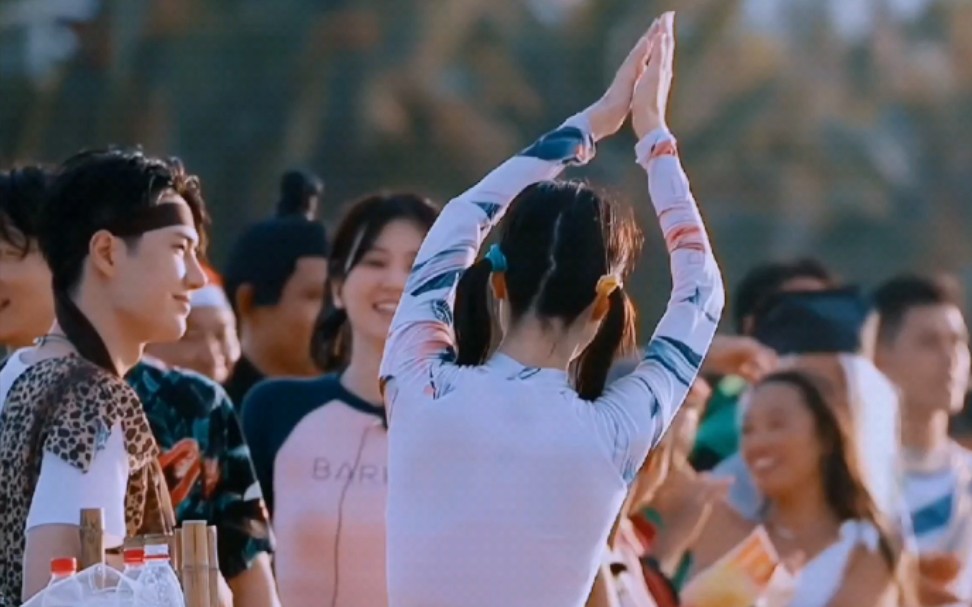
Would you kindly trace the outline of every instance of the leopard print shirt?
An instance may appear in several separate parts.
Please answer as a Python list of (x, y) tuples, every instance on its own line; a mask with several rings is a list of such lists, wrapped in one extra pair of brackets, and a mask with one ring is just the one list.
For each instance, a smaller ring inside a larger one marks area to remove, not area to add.
[(88, 470), (96, 453), (103, 448), (113, 426), (120, 424), (124, 435), (130, 470), (125, 507), (127, 533), (132, 537), (141, 533), (163, 533), (171, 530), (171, 513), (166, 513), (167, 498), (157, 459), (159, 451), (136, 393), (122, 380), (79, 356), (42, 360), (25, 370), (12, 385), (0, 417), (0, 562), (0, 607), (20, 605), (22, 562), (25, 546), (25, 524), (45, 451), (84, 472)]

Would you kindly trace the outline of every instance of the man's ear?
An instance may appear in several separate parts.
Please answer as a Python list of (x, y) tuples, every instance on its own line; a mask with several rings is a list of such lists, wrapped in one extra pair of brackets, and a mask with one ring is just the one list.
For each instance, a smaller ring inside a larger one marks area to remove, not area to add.
[(742, 319), (741, 328), (741, 334), (747, 336), (751, 336), (755, 330), (755, 316), (751, 314), (746, 316)]
[(872, 312), (868, 316), (860, 331), (861, 339), (861, 354), (872, 361), (877, 363), (879, 343), (878, 339), (879, 335), (880, 317), (876, 312)]
[(873, 361), (876, 367), (885, 373), (890, 372), (888, 368), (891, 364), (892, 358), (892, 353), (890, 345), (882, 340), (875, 340), (875, 345), (873, 351)]
[(236, 290), (234, 298), (236, 313), (240, 320), (250, 316), (254, 308), (254, 288), (252, 284), (248, 283), (242, 283)]
[(99, 230), (93, 234), (89, 242), (89, 250), (88, 254), (93, 268), (101, 275), (107, 278), (114, 276), (117, 271), (119, 257), (124, 254), (123, 248), (126, 244), (106, 230)]
[(343, 280), (339, 279), (329, 280), (329, 288), (332, 306), (337, 309), (345, 309), (342, 296), (343, 286)]

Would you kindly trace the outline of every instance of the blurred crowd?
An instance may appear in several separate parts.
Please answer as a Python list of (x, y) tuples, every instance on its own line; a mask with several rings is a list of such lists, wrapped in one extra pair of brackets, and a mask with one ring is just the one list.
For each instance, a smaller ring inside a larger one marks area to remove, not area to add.
[[(767, 530), (780, 555), (800, 571), (814, 571), (809, 580), (838, 588), (847, 576), (866, 578), (868, 570), (844, 570), (858, 543), (887, 541), (886, 557), (913, 550), (925, 605), (966, 604), (972, 594), (972, 487), (969, 422), (964, 407), (969, 385), (969, 339), (958, 282), (947, 276), (898, 275), (865, 290), (845, 283), (819, 260), (805, 259), (758, 264), (731, 290), (732, 330), (718, 335), (687, 400), (659, 448), (653, 452), (633, 487), (606, 559), (611, 576), (643, 575), (657, 605), (677, 604), (678, 591), (758, 527)], [(436, 213), (426, 200), (407, 194), (375, 195), (354, 203), (332, 235), (315, 216), (324, 194), (323, 180), (303, 171), (284, 174), (275, 216), (253, 224), (238, 238), (221, 273), (205, 267), (208, 284), (193, 293), (185, 334), (179, 341), (149, 345), (142, 360), (126, 376), (146, 408), (175, 511), (180, 520), (202, 517), (220, 526), (220, 564), (238, 605), (263, 604), (279, 590), (284, 604), (306, 604), (335, 583), (338, 568), (348, 568), (349, 588), (365, 588), (383, 556), (381, 493), (388, 479), (384, 450), (355, 454), (347, 433), (385, 417), (374, 378), (387, 323), (422, 235)], [(6, 172), (0, 182), (3, 254), (0, 258), (0, 336), (12, 352), (0, 374), (0, 389), (5, 395), (29, 363), (31, 344), (48, 334), (56, 305), (50, 294), (51, 274), (36, 244), (35, 214), (48, 175), (42, 168)], [(355, 494), (353, 510), (336, 506), (328, 480)], [(253, 387), (266, 379), (311, 378), (294, 385)], [(333, 300), (333, 281), (349, 281), (343, 302)], [(636, 363), (619, 362), (611, 375), (622, 378)], [(352, 594), (333, 604), (364, 605)], [(339, 409), (321, 407), (332, 399), (347, 405)], [(70, 513), (61, 513), (56, 522), (73, 523)], [(344, 369), (342, 383), (327, 374)], [(271, 552), (276, 563), (276, 584), (270, 566)]]

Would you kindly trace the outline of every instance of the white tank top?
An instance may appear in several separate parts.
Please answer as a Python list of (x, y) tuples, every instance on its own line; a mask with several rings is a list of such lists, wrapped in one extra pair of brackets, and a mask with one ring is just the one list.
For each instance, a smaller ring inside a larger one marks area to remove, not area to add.
[(836, 594), (842, 584), (850, 558), (856, 548), (862, 545), (872, 552), (878, 549), (879, 537), (877, 529), (866, 521), (846, 521), (840, 527), (838, 540), (821, 552), (803, 567), (797, 580), (797, 586), (790, 607), (826, 607)]

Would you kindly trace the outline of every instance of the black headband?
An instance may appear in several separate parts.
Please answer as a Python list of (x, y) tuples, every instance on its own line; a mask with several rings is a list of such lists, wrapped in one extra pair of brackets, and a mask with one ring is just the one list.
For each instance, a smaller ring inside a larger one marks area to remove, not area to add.
[[(55, 316), (66, 336), (81, 356), (117, 376), (118, 372), (113, 363), (109, 351), (95, 328), (64, 289), (54, 288)], [(138, 236), (150, 231), (178, 225), (195, 226), (195, 221), (187, 205), (178, 203), (162, 203), (109, 223), (105, 228), (115, 236), (121, 238)]]
[(116, 236), (122, 238), (138, 236), (150, 231), (178, 225), (195, 226), (195, 221), (188, 206), (180, 203), (161, 203), (147, 208), (137, 213), (125, 216), (109, 223), (105, 228)]

